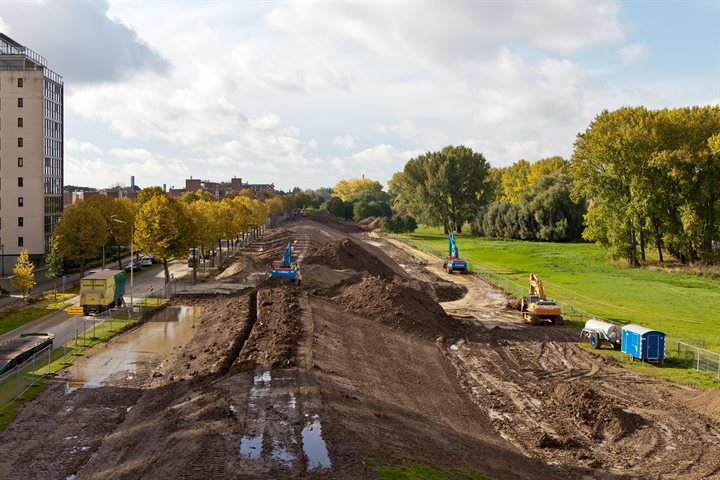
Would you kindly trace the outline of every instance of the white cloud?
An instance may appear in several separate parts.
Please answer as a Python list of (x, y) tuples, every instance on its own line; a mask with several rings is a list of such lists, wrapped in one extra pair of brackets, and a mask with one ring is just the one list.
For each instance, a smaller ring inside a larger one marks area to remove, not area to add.
[(333, 140), (333, 144), (341, 146), (350, 149), (355, 148), (356, 142), (354, 138), (350, 135), (345, 135), (341, 136), (336, 136)]
[(649, 49), (647, 45), (643, 43), (635, 43), (628, 45), (621, 48), (619, 54), (624, 63), (633, 64), (637, 63), (643, 59), (646, 58), (649, 53)]

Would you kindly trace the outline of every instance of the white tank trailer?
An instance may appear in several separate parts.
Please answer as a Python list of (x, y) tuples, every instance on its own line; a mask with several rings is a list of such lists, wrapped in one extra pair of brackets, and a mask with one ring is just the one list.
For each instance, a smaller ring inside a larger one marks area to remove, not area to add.
[(591, 318), (586, 323), (584, 328), (581, 333), (581, 341), (588, 341), (594, 349), (598, 349), (604, 344), (611, 346), (616, 350), (621, 349), (621, 329), (616, 325), (609, 322), (602, 321), (595, 318)]

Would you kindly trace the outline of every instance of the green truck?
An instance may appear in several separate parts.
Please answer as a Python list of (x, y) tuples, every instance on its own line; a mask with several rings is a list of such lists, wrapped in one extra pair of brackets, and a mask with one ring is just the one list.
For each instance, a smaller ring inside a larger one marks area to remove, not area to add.
[(83, 308), (83, 313), (86, 315), (99, 313), (115, 306), (121, 306), (123, 303), (123, 296), (125, 292), (125, 272), (118, 270), (102, 270), (91, 274), (81, 279), (80, 290), (80, 304)]

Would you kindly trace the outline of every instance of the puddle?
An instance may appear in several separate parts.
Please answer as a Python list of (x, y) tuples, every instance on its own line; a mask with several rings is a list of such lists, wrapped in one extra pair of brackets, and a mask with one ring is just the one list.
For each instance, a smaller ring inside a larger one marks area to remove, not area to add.
[(163, 354), (187, 343), (193, 337), (193, 326), (201, 313), (201, 307), (167, 307), (137, 329), (117, 337), (113, 342), (98, 345), (88, 350), (85, 355), (76, 359), (75, 364), (67, 369), (71, 376), (67, 381), (66, 392), (70, 393), (78, 388), (96, 388), (101, 386), (114, 374), (125, 371), (129, 372), (127, 378), (132, 379), (142, 365), (159, 357)]
[(285, 463), (291, 463), (295, 460), (295, 456), (285, 447), (279, 439), (274, 439), (272, 443), (272, 458), (278, 461)]
[(384, 246), (380, 243), (375, 241), (368, 240), (365, 240), (366, 243), (376, 247), (380, 247)]
[(245, 435), (241, 440), (240, 450), (240, 454), (245, 457), (251, 459), (258, 459), (261, 457), (262, 451), (263, 434), (261, 433), (254, 436)]
[(307, 469), (312, 470), (320, 468), (330, 468), (331, 464), (325, 442), (322, 437), (320, 420), (318, 415), (315, 415), (312, 422), (307, 423), (301, 432), (303, 448), (304, 453), (307, 458)]

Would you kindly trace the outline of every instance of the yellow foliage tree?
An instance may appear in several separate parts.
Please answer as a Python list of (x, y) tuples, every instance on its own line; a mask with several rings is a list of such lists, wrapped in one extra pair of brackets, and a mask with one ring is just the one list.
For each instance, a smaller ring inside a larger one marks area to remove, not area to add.
[(342, 180), (338, 182), (333, 189), (333, 195), (338, 197), (344, 201), (346, 201), (352, 197), (355, 196), (364, 191), (369, 191), (375, 193), (381, 192), (383, 187), (378, 181), (365, 178), (356, 178), (354, 179)]
[(541, 178), (548, 175), (568, 175), (570, 170), (570, 163), (566, 160), (559, 156), (550, 157), (542, 159), (530, 165), (530, 169), (528, 175), (528, 181), (529, 185), (533, 185)]
[(13, 269), (12, 285), (16, 289), (23, 295), (24, 300), (32, 290), (36, 284), (34, 271), (35, 265), (30, 261), (28, 251), (24, 249), (21, 252), (16, 264)]
[(520, 160), (511, 166), (503, 169), (502, 176), (502, 181), (503, 193), (506, 200), (511, 203), (517, 203), (520, 197), (521, 193), (529, 187), (528, 178), (530, 171), (530, 163), (525, 160)]

